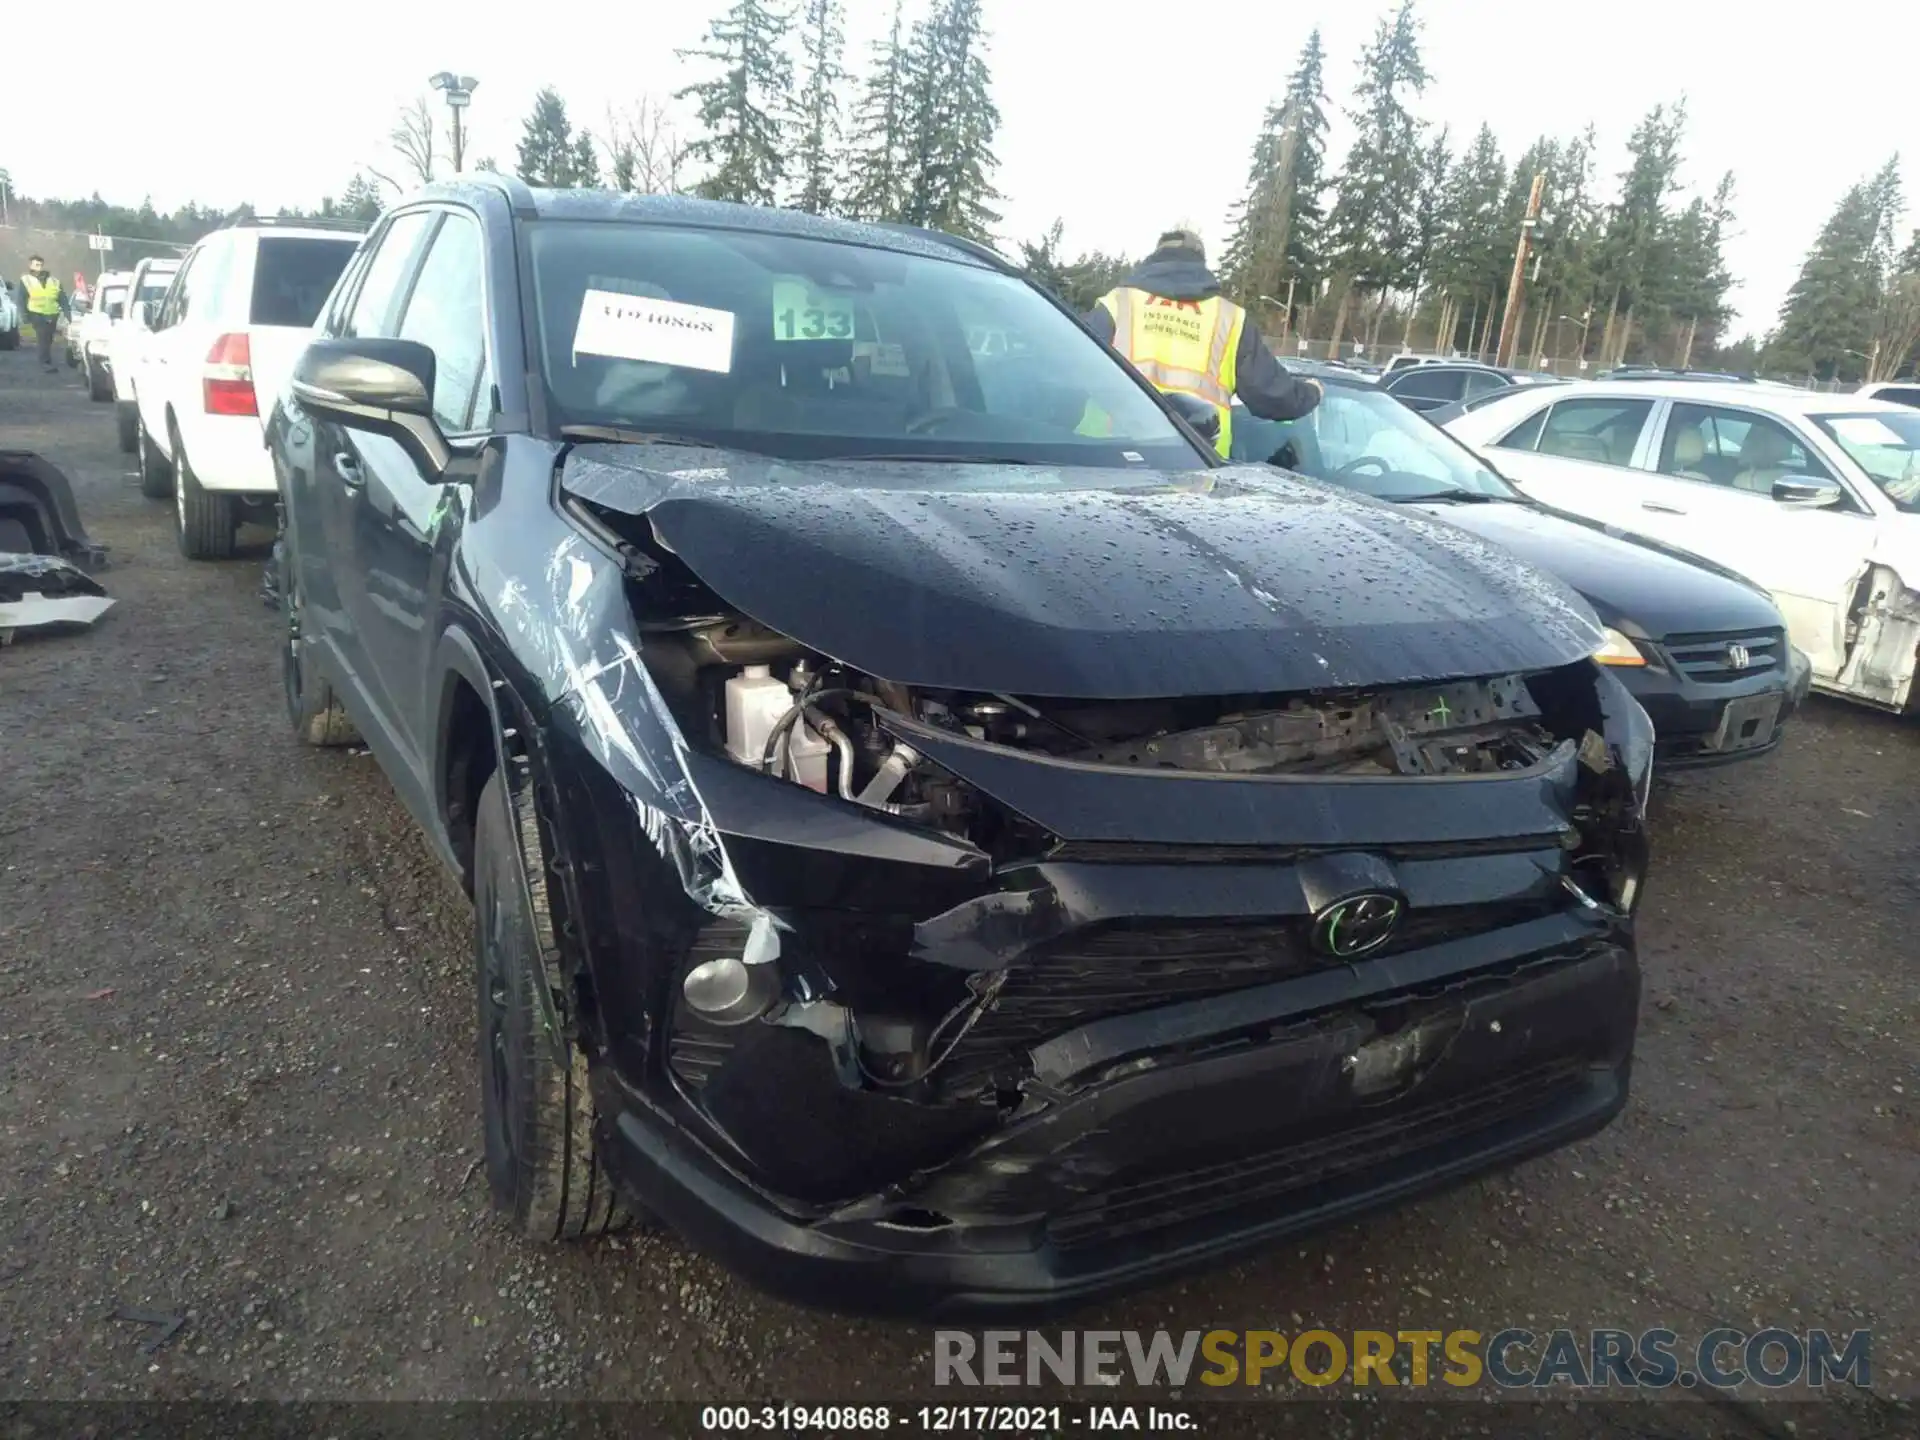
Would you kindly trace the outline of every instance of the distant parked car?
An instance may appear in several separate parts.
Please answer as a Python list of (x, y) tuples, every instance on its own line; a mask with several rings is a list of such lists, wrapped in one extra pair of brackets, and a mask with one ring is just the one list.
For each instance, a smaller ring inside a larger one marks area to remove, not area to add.
[(1480, 450), (1532, 498), (1703, 555), (1759, 583), (1775, 597), (1794, 641), (1812, 660), (1815, 687), (1894, 711), (1920, 710), (1916, 649), (1920, 649), (1920, 412), (1880, 399), (1800, 391), (1764, 385), (1638, 380), (1517, 394), (1448, 422), (1448, 431)]
[(1855, 392), (1853, 398), (1878, 400), (1887, 403), (1897, 404), (1912, 408), (1920, 408), (1920, 376), (1904, 381), (1878, 383), (1865, 386)]
[(113, 338), (115, 354), (109, 374), (116, 404), (116, 425), (119, 448), (128, 454), (137, 450), (137, 411), (131, 377), (137, 355), (149, 337), (151, 324), (181, 265), (176, 257), (146, 257), (136, 263), (130, 276), (126, 313)]
[(311, 221), (284, 222), (255, 219), (207, 235), (190, 251), (135, 360), (139, 467), (144, 495), (173, 498), (180, 552), (195, 560), (229, 556), (242, 519), (271, 517), (276, 497), (275, 474), (264, 446), (263, 417), (311, 337), (314, 321), (359, 244), (363, 230), (328, 227)]
[(1546, 383), (1562, 383), (1558, 377), (1469, 361), (1445, 361), (1407, 366), (1386, 375), (1381, 382), (1381, 388), (1408, 407), (1423, 412), (1451, 403), (1519, 385)]
[(1329, 377), (1320, 406), (1301, 422), (1264, 422), (1237, 409), (1232, 430), (1234, 459), (1268, 463), (1428, 514), (1505, 548), (1583, 595), (1606, 626), (1606, 642), (1594, 658), (1614, 671), (1653, 721), (1659, 766), (1706, 765), (1751, 758), (1776, 748), (1810, 685), (1810, 662), (1787, 639), (1783, 617), (1764, 590), (1711, 562), (1652, 541), (1626, 537), (1528, 499), (1446, 431), (1395, 403), (1369, 384)]
[(110, 271), (102, 273), (95, 287), (95, 302), (88, 312), (69, 325), (70, 342), (78, 352), (79, 363), (83, 366), (90, 399), (101, 402), (112, 400), (112, 337), (115, 329), (125, 321), (130, 292), (131, 272)]

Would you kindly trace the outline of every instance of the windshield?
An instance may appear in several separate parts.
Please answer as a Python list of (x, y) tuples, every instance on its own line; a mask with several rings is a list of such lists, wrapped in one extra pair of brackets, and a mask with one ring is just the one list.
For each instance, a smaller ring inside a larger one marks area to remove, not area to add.
[(1388, 395), (1373, 388), (1327, 382), (1321, 404), (1305, 418), (1291, 422), (1264, 421), (1237, 407), (1233, 418), (1232, 459), (1272, 464), (1387, 500), (1431, 499), (1457, 494), (1516, 500), (1519, 494), (1454, 439)]
[(758, 233), (602, 222), (543, 221), (528, 227), (541, 363), (558, 425), (617, 426), (794, 458), (883, 456), (1130, 468), (1195, 468), (1202, 456), (1107, 350), (1026, 283), (978, 264), (837, 242)]
[(164, 298), (171, 284), (176, 267), (162, 271), (151, 269), (142, 275), (136, 295), (136, 302), (159, 301)]
[(1815, 415), (1811, 417), (1881, 489), (1903, 511), (1920, 512), (1920, 413), (1872, 413)]

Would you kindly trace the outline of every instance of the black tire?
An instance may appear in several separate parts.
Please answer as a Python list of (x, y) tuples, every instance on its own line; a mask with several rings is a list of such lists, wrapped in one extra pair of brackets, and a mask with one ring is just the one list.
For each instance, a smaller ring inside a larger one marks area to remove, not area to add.
[(19, 344), (19, 333), (17, 329), (0, 331), (0, 351), (9, 351), (17, 349)]
[(134, 455), (138, 448), (138, 419), (137, 406), (132, 403), (115, 400), (115, 417), (118, 445), (121, 452)]
[(176, 432), (172, 437), (172, 468), (174, 485), (176, 539), (182, 556), (195, 560), (228, 559), (233, 555), (238, 524), (234, 497), (230, 494), (206, 491), (198, 482)]
[(300, 743), (315, 747), (336, 747), (358, 742), (361, 737), (328, 683), (307, 666), (301, 632), (302, 616), (299, 594), (290, 555), (283, 539), (276, 544), (277, 585), (286, 632), (283, 644), (283, 686), (289, 720)]
[[(598, 1156), (585, 1051), (565, 1041), (566, 1064), (556, 1059), (535, 999), (539, 953), (553, 954), (539, 842), (529, 800), (512, 808), (498, 770), (486, 782), (479, 802), (474, 849), (475, 956), (485, 1167), (493, 1201), (519, 1234), (544, 1242), (593, 1238), (627, 1226), (635, 1218)], [(523, 867), (521, 834), (533, 841)]]
[(89, 399), (94, 402), (105, 402), (113, 399), (113, 391), (111, 379), (97, 363), (89, 360), (86, 367), (86, 385)]
[(136, 442), (141, 493), (150, 499), (167, 499), (173, 495), (172, 470), (165, 456), (145, 430), (144, 423), (139, 416), (136, 402), (135, 410)]

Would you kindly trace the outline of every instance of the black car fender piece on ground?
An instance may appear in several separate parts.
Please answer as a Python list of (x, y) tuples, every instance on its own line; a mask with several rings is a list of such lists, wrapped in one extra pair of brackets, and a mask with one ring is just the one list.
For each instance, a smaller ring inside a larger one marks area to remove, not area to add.
[(9, 643), (15, 631), (26, 628), (84, 626), (98, 619), (113, 603), (102, 586), (85, 571), (104, 563), (105, 549), (89, 539), (80, 521), (70, 484), (58, 468), (32, 452), (0, 450), (0, 643)]
[(0, 449), (0, 552), (28, 553), (57, 556), (85, 569), (103, 562), (106, 551), (89, 538), (81, 521), (70, 482), (59, 469), (34, 452)]

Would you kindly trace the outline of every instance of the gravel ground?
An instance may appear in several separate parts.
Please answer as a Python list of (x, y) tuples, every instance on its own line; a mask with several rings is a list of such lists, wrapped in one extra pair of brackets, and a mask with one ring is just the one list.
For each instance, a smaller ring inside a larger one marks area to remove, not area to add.
[[(230, 564), (188, 564), (175, 553), (165, 506), (141, 499), (113, 439), (110, 410), (17, 353), (0, 355), (0, 445), (41, 450), (72, 477), (92, 535), (113, 548), (105, 580), (119, 604), (91, 633), (18, 640), (0, 665), (0, 1399), (275, 1398), (457, 1400), (979, 1400), (932, 1389), (929, 1328), (822, 1316), (767, 1299), (670, 1237), (650, 1233), (552, 1252), (517, 1243), (489, 1215), (479, 1161), (467, 919), (369, 757), (297, 748), (280, 709), (275, 617), (258, 600), (260, 550)], [(1646, 989), (1632, 1106), (1600, 1137), (1506, 1174), (1237, 1266), (1058, 1321), (1085, 1328), (1477, 1328), (1872, 1328), (1875, 1396), (1840, 1406), (1671, 1399), (1659, 1405), (1583, 1404), (1593, 1434), (1916, 1434), (1920, 1388), (1920, 1063), (1916, 1063), (1920, 725), (1816, 701), (1774, 758), (1661, 783), (1655, 809), (1656, 864), (1642, 928)], [(152, 1327), (113, 1318), (121, 1306), (186, 1318), (151, 1355)], [(1408, 1424), (1423, 1406), (1345, 1406), (1338, 1427), (1389, 1408)]]

